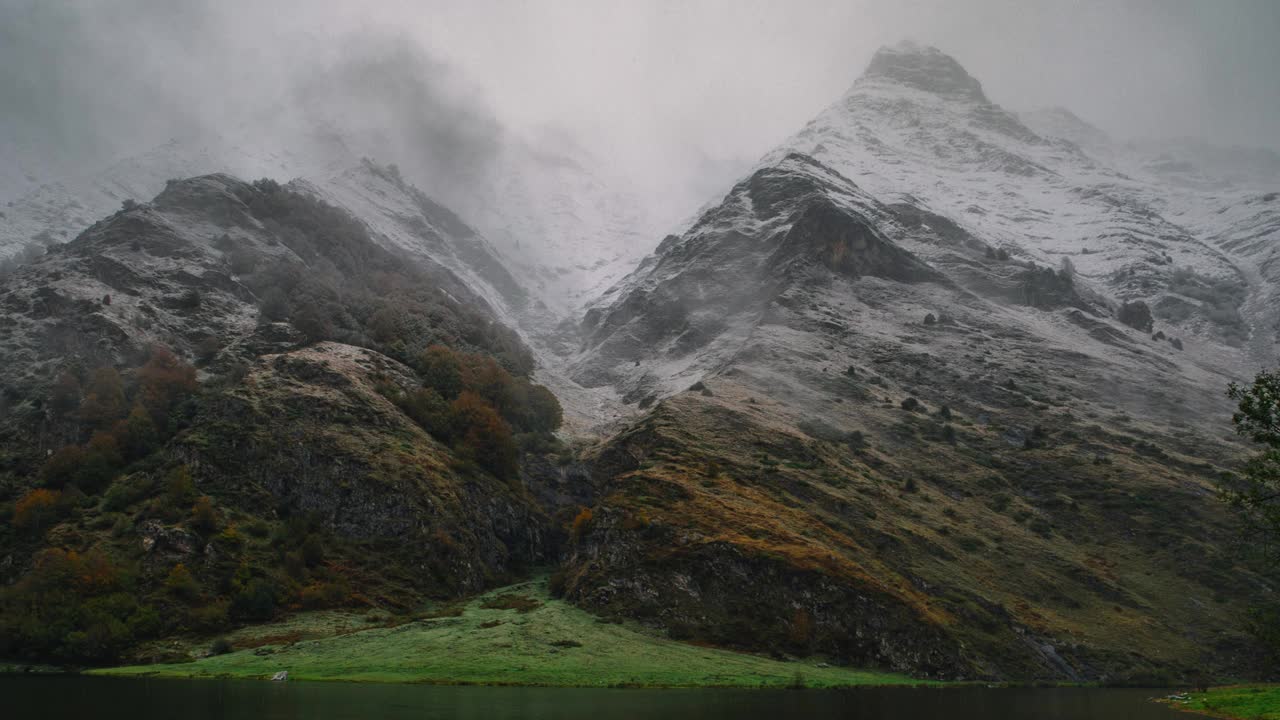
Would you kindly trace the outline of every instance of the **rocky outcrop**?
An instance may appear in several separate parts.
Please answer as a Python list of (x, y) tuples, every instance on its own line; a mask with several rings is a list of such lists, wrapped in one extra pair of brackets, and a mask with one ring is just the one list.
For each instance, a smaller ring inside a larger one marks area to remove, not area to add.
[(550, 559), (554, 537), (547, 515), (520, 486), (504, 483), (474, 468), (457, 465), (451, 451), (418, 427), (376, 389), (379, 382), (416, 387), (413, 371), (375, 352), (335, 343), (323, 343), (303, 349), (258, 359), (241, 383), (202, 403), (200, 413), (169, 452), (190, 468), (198, 487), (250, 513), (309, 518), (347, 541), (391, 547), (390, 555), (427, 571), (412, 582), (437, 595), (475, 592)]
[(873, 276), (904, 283), (927, 282), (946, 283), (944, 276), (888, 240), (866, 220), (838, 207), (829, 200), (818, 198), (805, 205), (791, 223), (790, 228), (779, 242), (767, 265), (784, 273), (793, 272), (795, 267), (813, 263), (842, 276), (854, 279), (864, 276)]
[(750, 651), (824, 656), (837, 663), (861, 667), (879, 667), (931, 678), (971, 678), (974, 671), (961, 646), (936, 623), (880, 589), (860, 585), (845, 578), (797, 566), (729, 543), (679, 537), (676, 531), (656, 526), (638, 529), (617, 513), (595, 516), (589, 535), (568, 558), (570, 572), (564, 591), (567, 598), (598, 613), (635, 619), (667, 629), (672, 637)]

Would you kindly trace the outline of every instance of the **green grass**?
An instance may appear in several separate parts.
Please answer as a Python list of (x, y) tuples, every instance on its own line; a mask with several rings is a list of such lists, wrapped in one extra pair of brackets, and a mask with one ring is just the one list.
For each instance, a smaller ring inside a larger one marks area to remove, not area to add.
[(1214, 688), (1205, 693), (1190, 693), (1188, 702), (1182, 703), (1174, 703), (1174, 707), (1193, 711), (1217, 717), (1230, 718), (1239, 718), (1243, 720), (1280, 720), (1280, 685), (1243, 685)]
[[(814, 660), (789, 662), (677, 642), (656, 635), (642, 628), (605, 622), (548, 594), (543, 579), (493, 591), (468, 603), (460, 616), (425, 619), (398, 626), (355, 631), (336, 636), (241, 650), (188, 663), (97, 669), (94, 674), (128, 676), (261, 678), (286, 669), (291, 680), (319, 680), (568, 686), (721, 687), (786, 687), (799, 684), (814, 688), (866, 685), (921, 684), (907, 676), (837, 667), (822, 667)], [(271, 628), (262, 628), (262, 637), (270, 637)]]

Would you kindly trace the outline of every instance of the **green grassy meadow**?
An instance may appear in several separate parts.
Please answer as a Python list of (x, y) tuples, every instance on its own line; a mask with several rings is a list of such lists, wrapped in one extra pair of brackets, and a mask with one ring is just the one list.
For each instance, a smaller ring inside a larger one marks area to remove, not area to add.
[(273, 637), (298, 637), (298, 628), (306, 625), (305, 616), (290, 620), (288, 625), (262, 626), (229, 638), (237, 649), (229, 653), (176, 664), (134, 666), (95, 670), (93, 674), (125, 676), (264, 678), (286, 669), (291, 680), (309, 680), (604, 687), (615, 686), (668, 687), (803, 687), (822, 688), (862, 685), (921, 684), (903, 675), (826, 666), (814, 660), (789, 662), (673, 641), (636, 626), (610, 623), (550, 596), (542, 579), (489, 592), (446, 614), (389, 627), (354, 629), (349, 625), (328, 623), (339, 635), (248, 647)]
[(1189, 693), (1189, 700), (1184, 703), (1175, 703), (1175, 707), (1215, 717), (1228, 718), (1238, 718), (1244, 720), (1280, 720), (1280, 685), (1239, 685), (1213, 688), (1205, 692)]

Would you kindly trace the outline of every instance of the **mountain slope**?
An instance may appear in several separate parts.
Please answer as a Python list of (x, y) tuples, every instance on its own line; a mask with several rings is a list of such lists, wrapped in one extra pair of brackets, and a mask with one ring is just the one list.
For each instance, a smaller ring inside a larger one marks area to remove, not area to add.
[[(653, 223), (621, 180), (604, 177), (597, 169), (601, 164), (580, 148), (562, 143), (536, 145), (515, 136), (504, 137), (485, 173), (464, 183), (433, 181), (451, 206), (469, 219), (470, 227), (408, 182), (395, 165), (377, 166), (354, 149), (358, 142), (338, 129), (279, 133), (288, 140), (279, 146), (267, 146), (254, 138), (269, 131), (260, 127), (244, 136), (208, 136), (177, 139), (101, 168), (13, 192), (0, 212), (0, 260), (30, 245), (40, 247), (65, 242), (125, 201), (153, 197), (169, 180), (220, 172), (241, 177), (297, 178), (307, 191), (351, 212), (397, 244), (428, 255), (439, 245), (417, 235), (446, 234), (461, 255), (432, 258), (468, 278), (481, 280), (475, 289), (540, 332), (546, 332), (590, 297), (621, 277), (652, 247)], [(382, 162), (395, 162), (388, 148), (380, 147)], [(423, 228), (415, 218), (434, 216)]]
[[(1234, 225), (1204, 203), (1184, 204), (1185, 191), (1172, 191), (1168, 183), (1134, 176), (1128, 163), (1109, 165), (1072, 142), (1037, 135), (1015, 115), (987, 101), (979, 83), (942, 52), (909, 44), (881, 50), (849, 92), (773, 153), (766, 162), (792, 150), (810, 154), (887, 203), (894, 197), (929, 209), (1018, 257), (1058, 268), (1066, 258), (1083, 281), (1116, 300), (1144, 300), (1153, 307), (1179, 307), (1160, 316), (1180, 334), (1193, 334), (1207, 342), (1240, 345), (1255, 331), (1270, 335), (1268, 318), (1238, 316), (1243, 294), (1269, 292), (1266, 286), (1245, 277), (1230, 254), (1213, 239)], [(1200, 300), (1179, 291), (1179, 276), (1188, 275), (1196, 285), (1221, 286), (1224, 297)], [(1235, 197), (1218, 199), (1224, 204), (1242, 202), (1248, 193), (1237, 193)]]
[(525, 379), (535, 363), (529, 350), (467, 281), (433, 258), (470, 258), (485, 247), (459, 227), (453, 214), (422, 199), (400, 229), (366, 223), (308, 193), (309, 188), (212, 175), (171, 182), (151, 203), (131, 204), (10, 275), (0, 296), (0, 551), (0, 655), (76, 663), (103, 663), (131, 654), (145, 640), (186, 632), (220, 632), (235, 624), (268, 620), (284, 608), (358, 605), (404, 609), (428, 597), (455, 597), (517, 578), (554, 556), (559, 533), (539, 500), (538, 479), (520, 473), (516, 432), (531, 458), (555, 451), (560, 410), (551, 394)]
[[(934, 49), (902, 46), (881, 51), (848, 95), (780, 147), (679, 237), (672, 237), (585, 316), (583, 350), (571, 370), (581, 383), (614, 387), (643, 411), (634, 423), (593, 450), (596, 488), (591, 523), (576, 535), (565, 577), (566, 596), (595, 609), (647, 619), (683, 636), (744, 647), (822, 653), (850, 662), (942, 676), (1132, 679), (1248, 671), (1253, 658), (1240, 623), (1243, 599), (1263, 581), (1230, 560), (1231, 526), (1213, 497), (1215, 476), (1242, 452), (1223, 432), (1228, 412), (1222, 389), (1256, 361), (1254, 339), (1268, 336), (1266, 312), (1253, 312), (1266, 289), (1239, 269), (1243, 257), (1185, 219), (1174, 222), (1151, 208), (1156, 186), (1132, 180), (1065, 140), (1044, 138), (992, 103), (958, 63)], [(1137, 299), (1153, 304), (1157, 335), (1129, 305)], [(1191, 309), (1182, 315), (1168, 312), (1175, 299)]]

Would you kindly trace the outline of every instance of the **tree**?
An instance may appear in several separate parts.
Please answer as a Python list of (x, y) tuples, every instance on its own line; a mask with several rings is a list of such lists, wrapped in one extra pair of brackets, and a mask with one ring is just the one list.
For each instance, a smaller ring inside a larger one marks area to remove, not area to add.
[(94, 370), (86, 396), (80, 406), (80, 418), (94, 428), (106, 427), (125, 414), (126, 402), (123, 383), (120, 375), (114, 368), (106, 367)]
[(175, 596), (184, 600), (191, 600), (197, 597), (200, 591), (199, 585), (193, 576), (183, 563), (177, 563), (171, 570), (167, 576), (164, 583), (166, 589)]
[(182, 399), (194, 393), (198, 386), (195, 368), (183, 361), (167, 348), (157, 345), (152, 347), (148, 361), (138, 370), (138, 385), (137, 400), (150, 414), (158, 427), (166, 427), (170, 412), (175, 404)]
[(400, 402), (402, 409), (419, 425), (437, 439), (447, 442), (451, 439), (454, 433), (453, 420), (449, 405), (436, 390), (430, 387), (423, 387), (408, 392)]
[(1224, 498), (1240, 517), (1252, 547), (1264, 550), (1271, 561), (1280, 560), (1280, 370), (1261, 372), (1249, 386), (1231, 383), (1227, 395), (1239, 405), (1232, 417), (1236, 432), (1261, 446), (1262, 450), (1246, 462), (1241, 476), (1223, 482), (1221, 488)]
[(334, 331), (333, 326), (320, 307), (314, 303), (310, 303), (298, 308), (293, 314), (291, 319), (293, 324), (306, 338), (308, 342), (314, 343), (326, 340), (332, 336)]
[(170, 505), (176, 507), (183, 506), (195, 499), (197, 491), (192, 477), (186, 465), (180, 465), (173, 468), (167, 476), (165, 484), (165, 492)]
[(462, 365), (459, 355), (444, 345), (432, 345), (427, 348), (419, 358), (418, 369), (426, 386), (433, 388), (446, 400), (454, 399), (463, 390)]
[(74, 479), (74, 484), (85, 493), (93, 494), (107, 487), (116, 476), (123, 460), (116, 438), (112, 433), (96, 431), (87, 445), (83, 462)]
[(74, 483), (81, 468), (84, 464), (87, 456), (86, 450), (78, 445), (68, 445), (51, 454), (41, 467), (40, 476), (43, 483), (50, 487), (58, 488)]
[[(1280, 558), (1280, 370), (1261, 372), (1249, 386), (1231, 383), (1227, 395), (1238, 404), (1232, 419), (1236, 432), (1260, 446), (1261, 450), (1246, 462), (1239, 476), (1226, 473), (1219, 485), (1222, 497), (1240, 519), (1244, 546), (1254, 551), (1268, 569), (1274, 569)], [(1280, 603), (1263, 601), (1251, 610), (1252, 629), (1257, 639), (1275, 655), (1280, 657)]]
[(480, 396), (468, 390), (461, 392), (450, 408), (459, 437), (457, 448), (459, 452), (501, 479), (509, 479), (515, 476), (518, 469), (517, 449), (509, 427), (492, 407)]
[(69, 371), (65, 371), (59, 375), (52, 388), (50, 395), (50, 408), (59, 416), (66, 416), (78, 407), (81, 402), (81, 385), (76, 375)]
[(27, 493), (15, 503), (12, 518), (13, 525), (20, 530), (29, 530), (35, 532), (43, 531), (56, 519), (60, 497), (60, 493), (39, 487)]
[(120, 444), (126, 459), (132, 461), (146, 457), (158, 447), (160, 442), (160, 436), (150, 413), (139, 403), (135, 403), (127, 418), (117, 423), (113, 432)]
[(558, 400), (553, 393), (544, 386), (530, 384), (527, 393), (527, 403), (529, 410), (528, 429), (537, 432), (552, 432), (559, 428), (563, 421), (563, 410)]

